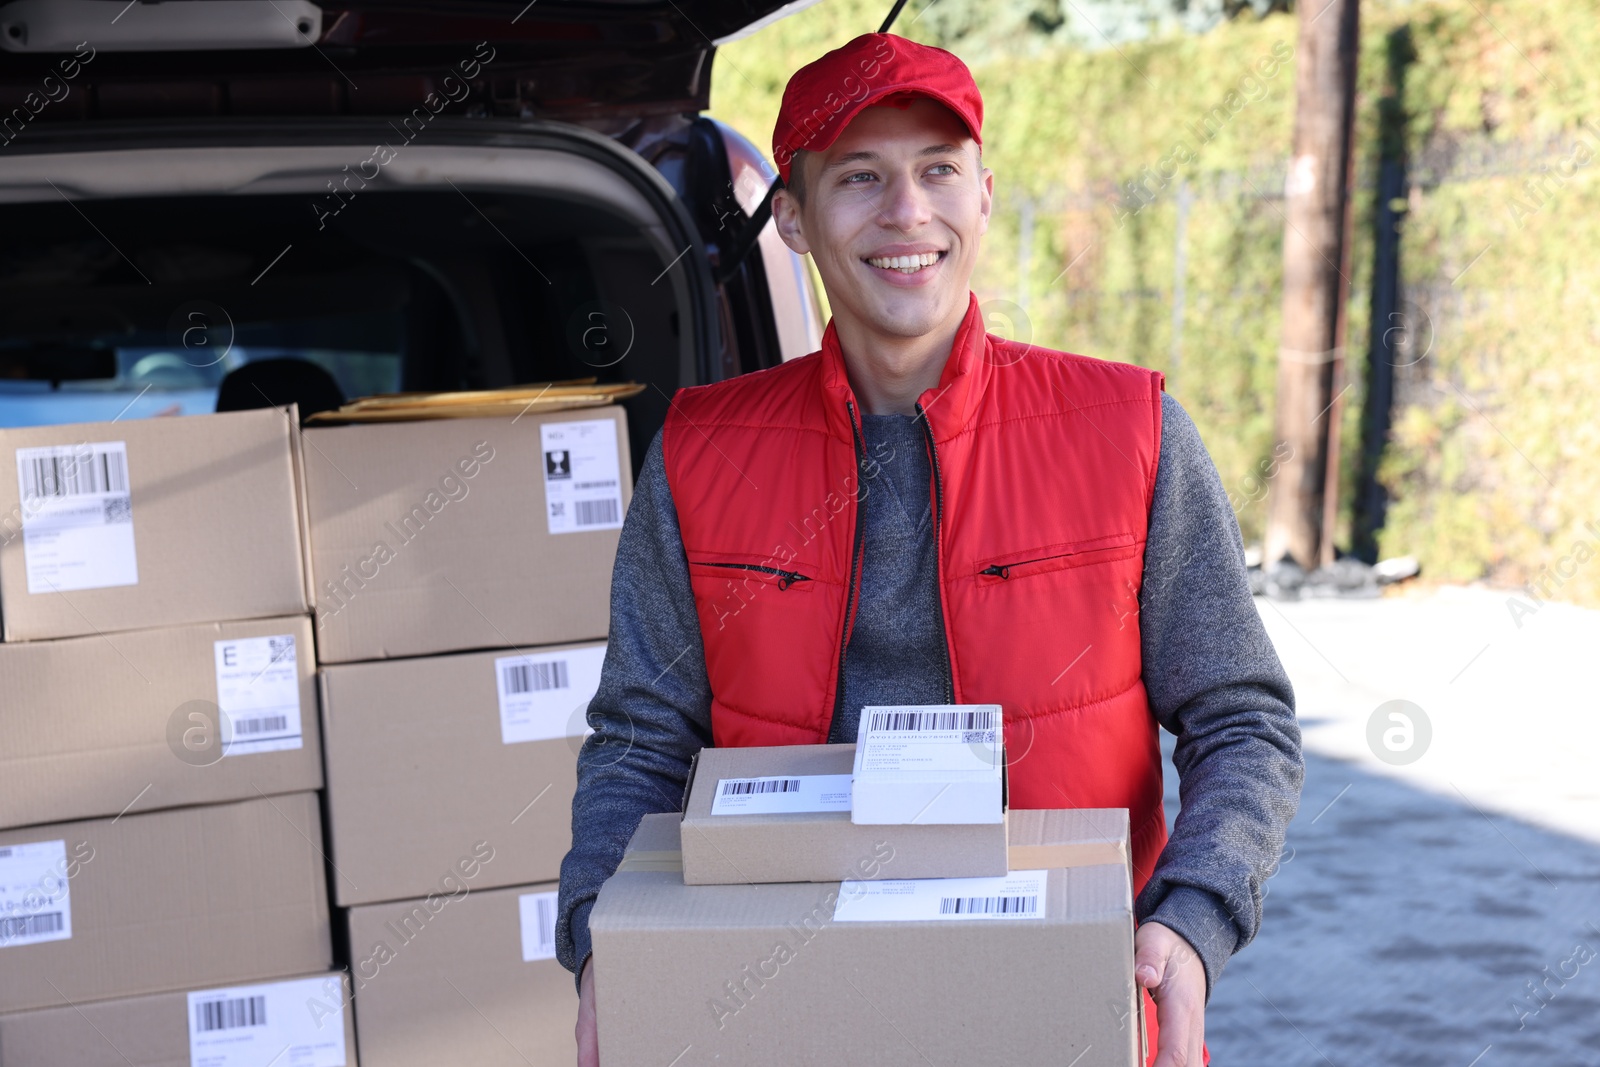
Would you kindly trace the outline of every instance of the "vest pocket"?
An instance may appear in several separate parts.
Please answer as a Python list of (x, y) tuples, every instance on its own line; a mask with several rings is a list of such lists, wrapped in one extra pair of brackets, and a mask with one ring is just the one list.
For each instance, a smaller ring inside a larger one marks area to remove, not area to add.
[(745, 582), (750, 581), (776, 586), (780, 590), (786, 590), (794, 586), (813, 581), (810, 576), (794, 570), (765, 565), (749, 563), (690, 559), (689, 564), (692, 573), (714, 577), (721, 576), (733, 581)]
[(979, 562), (977, 576), (980, 584), (992, 584), (1036, 575), (1058, 570), (1126, 559), (1138, 552), (1138, 543), (1132, 531), (1087, 540), (1043, 546), (1034, 549), (1017, 550)]

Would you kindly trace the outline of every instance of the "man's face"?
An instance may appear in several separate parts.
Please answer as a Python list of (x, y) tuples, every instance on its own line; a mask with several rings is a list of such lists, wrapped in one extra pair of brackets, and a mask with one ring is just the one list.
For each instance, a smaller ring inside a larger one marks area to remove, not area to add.
[(860, 333), (887, 338), (912, 338), (955, 325), (967, 311), (969, 284), (992, 205), (992, 174), (980, 165), (977, 146), (961, 119), (937, 101), (918, 97), (908, 109), (874, 105), (858, 113), (827, 151), (803, 155), (797, 165), (805, 167), (805, 203), (801, 207), (787, 191), (775, 198), (774, 211), (781, 236), (793, 250), (812, 253), (835, 315)]

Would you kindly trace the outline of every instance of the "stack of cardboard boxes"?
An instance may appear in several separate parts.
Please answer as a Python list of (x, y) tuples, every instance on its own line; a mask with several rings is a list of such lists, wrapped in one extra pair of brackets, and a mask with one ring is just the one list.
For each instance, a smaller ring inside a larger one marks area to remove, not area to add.
[(498, 418), (458, 418), (306, 428), (306, 485), (327, 765), (333, 898), (346, 913), (359, 1045), (367, 1067), (463, 1063), (567, 1066), (575, 1060), (573, 978), (554, 960), (555, 885), (569, 840), (575, 761), (604, 656), (611, 566), (632, 486), (625, 416), (617, 406)]
[[(17, 470), (0, 491), (0, 1066), (333, 1067), (469, 1064), (567, 1067), (574, 1059), (575, 985), (555, 959), (556, 879), (569, 844), (576, 757), (605, 653), (610, 572), (632, 487), (623, 411), (608, 406), (498, 418), (448, 418), (299, 429), (293, 409), (0, 432), (0, 455)], [(999, 707), (863, 708), (858, 745), (705, 750), (695, 764), (683, 813), (646, 817), (592, 912), (602, 1059), (607, 1064), (980, 1062), (1125, 1067), (1141, 1061), (1140, 999), (1132, 981), (1132, 908), (1126, 811), (1007, 812)]]
[(318, 790), (323, 780), (301, 508), (298, 429), (293, 409), (0, 431), (0, 579), (0, 1062), (9, 1067), (52, 1065), (240, 1063), (285, 1052), (298, 1064), (332, 1067), (355, 1062), (343, 977), (333, 966)]
[(646, 816), (591, 912), (600, 1061), (610, 1067), (752, 1063), (918, 1065), (933, 1063), (1134, 1067), (1147, 1056), (1139, 991), (1133, 980), (1133, 921), (1126, 809), (1004, 812), (998, 707), (864, 708), (858, 745), (704, 750), (696, 763), (683, 813)]

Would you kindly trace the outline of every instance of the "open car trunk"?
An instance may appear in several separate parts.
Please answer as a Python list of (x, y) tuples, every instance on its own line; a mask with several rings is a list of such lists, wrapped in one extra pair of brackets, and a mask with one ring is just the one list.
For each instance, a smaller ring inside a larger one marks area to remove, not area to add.
[[(40, 129), (12, 147), (0, 176), (0, 222), (9, 238), (0, 254), (0, 378), (67, 378), (0, 385), (0, 425), (210, 410), (219, 380), (242, 356), (309, 355), (333, 370), (347, 396), (396, 389), (484, 388), (548, 379), (638, 380), (650, 387), (627, 403), (636, 470), (677, 386), (721, 377), (713, 285), (703, 240), (659, 173), (610, 139), (566, 124), (438, 117), (415, 145), (393, 122), (339, 119), (311, 123), (125, 124), (89, 139), (75, 126)], [(89, 367), (113, 352), (116, 367)]]

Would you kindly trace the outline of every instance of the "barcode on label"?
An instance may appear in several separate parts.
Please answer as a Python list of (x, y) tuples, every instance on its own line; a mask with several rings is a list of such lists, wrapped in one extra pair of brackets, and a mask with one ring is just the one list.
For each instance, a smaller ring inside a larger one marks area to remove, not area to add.
[(545, 662), (507, 664), (503, 666), (503, 687), (506, 694), (518, 694), (570, 687), (568, 664), (564, 659)]
[(61, 911), (31, 915), (0, 918), (0, 943), (14, 938), (29, 937), (59, 932), (65, 927)]
[(125, 452), (120, 449), (96, 448), (92, 446), (53, 454), (32, 456), (20, 465), (23, 498), (88, 496), (114, 492), (125, 494), (128, 490)]
[(618, 501), (614, 499), (601, 499), (599, 500), (579, 500), (574, 502), (576, 525), (581, 526), (603, 525), (616, 523), (619, 518), (619, 508)]
[(869, 720), (869, 731), (988, 731), (998, 729), (998, 714), (992, 709), (973, 710), (877, 711), (872, 713)]
[(760, 780), (753, 779), (737, 780), (723, 780), (721, 792), (723, 796), (798, 792), (801, 787), (801, 780), (796, 778)]
[(266, 997), (262, 995), (199, 1002), (195, 1006), (195, 1032), (210, 1032), (220, 1030), (267, 1025)]
[(552, 891), (524, 894), (519, 897), (522, 952), (524, 962), (556, 959), (555, 933), (557, 917), (557, 893)]
[(271, 661), (276, 663), (288, 656), (292, 656), (295, 648), (295, 639), (293, 635), (281, 635), (266, 637)]
[(288, 721), (287, 716), (280, 715), (260, 718), (238, 720), (233, 722), (233, 731), (235, 735), (245, 735), (279, 731), (286, 729)]
[(941, 897), (940, 915), (980, 914), (984, 915), (1001, 914), (1032, 915), (1038, 912), (1038, 897), (1034, 895), (1018, 896), (959, 897)]
[(616, 480), (612, 479), (607, 480), (574, 482), (573, 487), (576, 490), (583, 490), (613, 487), (618, 484)]
[(553, 954), (555, 949), (556, 899), (553, 895), (541, 895), (535, 901), (537, 925), (537, 939), (540, 952), (547, 950)]

